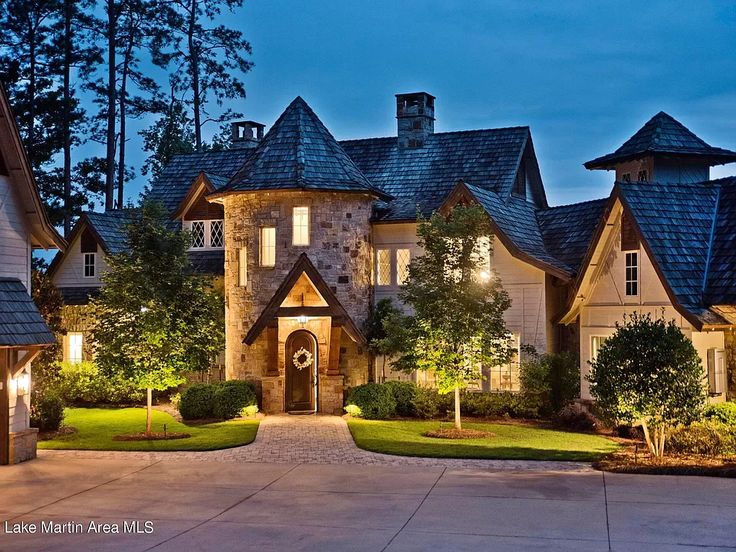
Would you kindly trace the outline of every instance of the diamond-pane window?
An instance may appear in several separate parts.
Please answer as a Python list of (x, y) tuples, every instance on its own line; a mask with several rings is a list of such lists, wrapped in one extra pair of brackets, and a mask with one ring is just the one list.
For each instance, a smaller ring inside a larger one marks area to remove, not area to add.
[(382, 286), (387, 286), (391, 284), (391, 273), (390, 250), (386, 249), (377, 250), (377, 270), (376, 275), (377, 281), (377, 285)]
[(408, 279), (409, 273), (409, 266), (411, 258), (411, 254), (409, 249), (396, 249), (397, 284), (404, 285)]
[(211, 220), (210, 223), (210, 246), (214, 248), (221, 248), (224, 246), (223, 227), (223, 220)]
[(205, 225), (204, 221), (193, 221), (191, 224), (191, 248), (205, 248)]

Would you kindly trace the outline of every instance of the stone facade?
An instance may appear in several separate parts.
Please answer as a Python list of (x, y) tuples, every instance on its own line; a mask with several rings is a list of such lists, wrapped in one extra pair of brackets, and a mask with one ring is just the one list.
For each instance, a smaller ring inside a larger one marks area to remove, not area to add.
[(37, 452), (37, 444), (38, 428), (28, 428), (24, 430), (10, 433), (10, 442), (9, 457), (11, 465), (27, 461), (36, 458)]
[[(245, 379), (255, 381), (261, 388), (263, 409), (270, 413), (284, 410), (285, 342), (292, 330), (305, 328), (318, 339), (318, 410), (325, 412), (338, 412), (342, 411), (343, 391), (346, 386), (367, 381), (369, 366), (368, 353), (342, 333), (339, 349), (330, 343), (333, 331), (330, 319), (311, 318), (303, 327), (294, 318), (275, 321), (259, 335), (252, 345), (243, 344), (243, 339), (279, 288), (302, 253), (306, 254), (359, 329), (368, 315), (372, 298), (371, 271), (372, 264), (370, 219), (372, 200), (370, 195), (344, 192), (265, 191), (235, 193), (221, 197), (225, 212), (226, 371), (227, 379)], [(309, 206), (309, 246), (292, 246), (292, 208)], [(276, 231), (275, 267), (259, 267), (260, 231), (261, 227), (274, 227)], [(319, 297), (313, 297), (304, 281), (299, 280), (283, 306), (292, 305), (295, 296), (304, 297), (304, 306), (319, 305)], [(239, 286), (239, 250), (244, 247), (247, 253), (247, 285)], [(334, 369), (330, 371), (330, 351), (339, 351), (339, 373)]]

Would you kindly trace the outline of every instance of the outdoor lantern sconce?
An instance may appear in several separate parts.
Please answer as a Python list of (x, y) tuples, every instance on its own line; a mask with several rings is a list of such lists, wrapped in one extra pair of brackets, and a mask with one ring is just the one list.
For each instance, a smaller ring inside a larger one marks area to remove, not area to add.
[(299, 315), (297, 318), (297, 320), (301, 327), (304, 327), (306, 324), (308, 320), (308, 317), (304, 315)]
[(16, 396), (24, 396), (28, 394), (30, 389), (30, 375), (26, 369), (24, 369), (15, 377), (16, 391)]

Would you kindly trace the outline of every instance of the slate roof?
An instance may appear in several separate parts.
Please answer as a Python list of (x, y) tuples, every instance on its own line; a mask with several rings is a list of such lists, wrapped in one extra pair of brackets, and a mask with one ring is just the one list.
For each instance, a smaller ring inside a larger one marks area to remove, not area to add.
[(211, 249), (213, 250), (189, 251), (189, 259), (192, 267), (195, 272), (201, 274), (220, 276), (224, 275), (224, 249)]
[(574, 272), (578, 271), (589, 246), (598, 224), (601, 220), (608, 200), (604, 198), (575, 204), (553, 207), (537, 211), (537, 217), (545, 245), (548, 252), (567, 266)]
[(102, 212), (93, 212), (91, 211), (84, 213), (84, 217), (102, 241), (101, 245), (106, 252), (110, 254), (116, 254), (126, 249), (127, 233), (127, 227), (134, 219), (139, 209), (121, 209)]
[(589, 169), (610, 169), (617, 163), (638, 158), (648, 154), (665, 154), (696, 157), (709, 161), (711, 165), (723, 164), (736, 161), (736, 152), (711, 146), (698, 137), (678, 121), (666, 113), (661, 111), (653, 117), (638, 131), (614, 152), (587, 162), (583, 165)]
[(374, 220), (381, 221), (415, 220), (418, 206), (423, 214), (428, 215), (440, 205), (459, 180), (472, 185), (488, 189), (505, 197), (510, 194), (524, 149), (530, 138), (529, 127), (511, 127), (505, 128), (437, 133), (431, 134), (422, 148), (400, 148), (396, 137), (374, 138), (339, 142), (343, 148), (372, 183), (395, 198), (392, 202), (377, 205)]
[(0, 278), (0, 346), (20, 347), (24, 346), (53, 344), (56, 340), (47, 326), (28, 292), (20, 280), (13, 278)]
[(222, 191), (236, 191), (290, 189), (365, 192), (380, 196), (386, 196), (375, 188), (338, 143), (313, 111), (301, 97), (297, 97), (286, 109), (264, 137), (255, 150)]
[(702, 324), (726, 324), (730, 322), (710, 306), (736, 303), (736, 283), (733, 276), (736, 265), (736, 255), (733, 251), (734, 232), (736, 228), (736, 177), (694, 184), (616, 183), (616, 189), (635, 221), (652, 254), (653, 260), (659, 268), (678, 303)]
[(57, 287), (62, 296), (64, 304), (69, 305), (85, 305), (89, 303), (90, 299), (98, 295), (100, 291), (100, 286), (78, 287), (70, 287)]
[(240, 168), (248, 157), (253, 153), (253, 149), (229, 149), (231, 150), (215, 151), (176, 155), (170, 161), (159, 176), (155, 179), (146, 195), (147, 198), (161, 202), (168, 212), (173, 212), (185, 197), (193, 181), (201, 172), (205, 172), (212, 183), (217, 187), (224, 186), (229, 178)]

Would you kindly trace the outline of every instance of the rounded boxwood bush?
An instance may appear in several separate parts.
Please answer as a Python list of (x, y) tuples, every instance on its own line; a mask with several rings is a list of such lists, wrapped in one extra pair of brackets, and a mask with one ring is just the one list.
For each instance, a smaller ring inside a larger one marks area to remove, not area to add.
[(416, 394), (417, 387), (413, 382), (389, 381), (382, 384), (389, 388), (396, 402), (396, 415), (404, 417), (410, 417), (415, 416), (415, 410), (412, 402)]
[(705, 408), (704, 415), (705, 418), (710, 420), (715, 421), (731, 426), (736, 427), (736, 402), (729, 401), (710, 405)]
[(254, 387), (252, 383), (240, 380), (232, 380), (224, 382), (215, 385), (213, 414), (216, 418), (229, 419), (239, 416), (244, 408), (256, 404), (256, 395)]
[(348, 397), (347, 404), (352, 404), (358, 406), (361, 411), (361, 417), (368, 419), (388, 419), (394, 416), (396, 412), (396, 401), (389, 387), (375, 383), (367, 383), (356, 387), (352, 389)]
[(49, 388), (40, 393), (34, 393), (32, 400), (30, 418), (31, 426), (43, 431), (54, 431), (60, 428), (64, 418), (64, 414), (65, 402), (58, 392)]
[(214, 415), (214, 404), (215, 388), (212, 384), (198, 383), (190, 386), (181, 393), (179, 408), (180, 413), (185, 420), (190, 420), (212, 418)]

